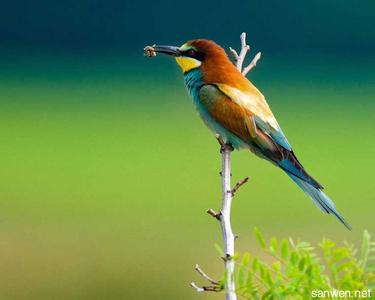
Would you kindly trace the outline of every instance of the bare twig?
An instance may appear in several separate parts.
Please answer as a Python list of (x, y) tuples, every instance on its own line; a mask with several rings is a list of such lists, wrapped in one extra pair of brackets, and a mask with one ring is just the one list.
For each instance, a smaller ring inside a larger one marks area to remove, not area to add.
[(249, 178), (250, 177), (245, 177), (245, 178), (237, 182), (235, 186), (233, 187), (231, 191), (232, 197), (234, 197), (236, 192), (237, 192), (240, 187), (248, 182)]
[(213, 285), (208, 286), (204, 286), (200, 287), (195, 284), (195, 282), (191, 282), (190, 286), (194, 288), (197, 292), (206, 292), (204, 291), (213, 292), (218, 292), (222, 291), (223, 287), (221, 286), (219, 281), (213, 279), (209, 276), (200, 268), (198, 264), (196, 264), (195, 269), (198, 273), (200, 275), (205, 279)]
[(195, 289), (196, 289), (197, 292), (203, 292), (206, 290), (202, 287), (197, 286), (194, 282), (191, 282), (190, 285), (192, 287)]
[(207, 210), (207, 213), (213, 217), (220, 221), (221, 212), (220, 214), (220, 212), (218, 213), (214, 211), (214, 210), (210, 208), (210, 209)]
[(225, 142), (223, 140), (218, 133), (217, 135), (216, 133), (215, 137), (220, 145), (221, 147), (221, 148), (225, 146)]
[(235, 64), (237, 67), (237, 61), (238, 63), (239, 56), (236, 50), (230, 47), (229, 48), (229, 49), (234, 59)]
[(239, 55), (237, 51), (230, 47), (229, 49), (234, 59), (234, 63), (237, 69), (245, 76), (254, 68), (261, 57), (261, 52), (258, 52), (247, 67), (243, 68), (243, 64), (248, 51), (249, 51), (251, 46), (247, 45), (246, 38), (246, 34), (247, 33), (243, 32), (240, 37), (241, 41), (241, 50)]
[(261, 52), (258, 52), (253, 59), (249, 65), (243, 69), (242, 74), (245, 76), (255, 67), (258, 61), (261, 57)]
[(200, 268), (198, 264), (196, 264), (195, 269), (202, 277), (214, 285), (219, 285), (219, 281), (213, 279), (209, 276)]
[(198, 292), (218, 292), (222, 291), (221, 287), (219, 286), (204, 286), (200, 287), (195, 284), (195, 282), (191, 282), (190, 285), (192, 287)]

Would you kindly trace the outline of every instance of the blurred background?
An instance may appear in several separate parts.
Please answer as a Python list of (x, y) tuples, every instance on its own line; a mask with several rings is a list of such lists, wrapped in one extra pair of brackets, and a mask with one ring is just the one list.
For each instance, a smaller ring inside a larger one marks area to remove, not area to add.
[(249, 77), (265, 95), (295, 151), (310, 173), (322, 183), (340, 211), (354, 228), (350, 233), (333, 217), (322, 214), (282, 171), (246, 152), (234, 152), (233, 157), (233, 182), (249, 175), (250, 181), (236, 196), (233, 207), (233, 229), (240, 236), (236, 249), (258, 253), (251, 231), (255, 225), (268, 237), (293, 237), (314, 242), (326, 237), (358, 244), (363, 228), (375, 234), (374, 209), (374, 150), (375, 40), (374, 1), (238, 1), (235, 5), (225, 1), (154, 1), (82, 0), (3, 2), (0, 14), (0, 223), (0, 299), (222, 299), (223, 295), (198, 295), (188, 286), (192, 280), (203, 283), (193, 269), (196, 262), (215, 278), (222, 274), (222, 262), (213, 244), (222, 244), (219, 225), (205, 213), (206, 208), (220, 208), (220, 158), (217, 142), (198, 117), (183, 84), (182, 74), (171, 58), (159, 56), (152, 60), (143, 57), (143, 47), (152, 43), (180, 45), (191, 38), (212, 38), (226, 49), (230, 46), (239, 49), (239, 34), (246, 30), (253, 54), (262, 50), (263, 57)]

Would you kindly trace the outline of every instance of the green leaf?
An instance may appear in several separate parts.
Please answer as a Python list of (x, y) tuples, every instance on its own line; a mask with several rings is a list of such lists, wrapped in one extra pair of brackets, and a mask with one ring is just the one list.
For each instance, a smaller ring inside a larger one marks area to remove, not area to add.
[(347, 271), (349, 271), (355, 267), (355, 263), (353, 261), (350, 261), (343, 263), (338, 266), (337, 269), (338, 272)]
[(350, 254), (347, 248), (343, 248), (341, 247), (342, 248), (337, 248), (332, 251), (332, 257), (335, 262), (337, 262), (343, 259), (348, 257)]
[(283, 260), (287, 260), (289, 255), (289, 248), (288, 241), (284, 239), (284, 240), (281, 241), (280, 251), (281, 257)]
[(270, 272), (267, 270), (266, 269), (265, 276), (266, 276), (265, 279), (268, 284), (271, 289), (273, 285), (273, 282)]
[(271, 244), (270, 246), (270, 250), (271, 254), (275, 255), (277, 251), (278, 247), (278, 243), (276, 238), (274, 237), (272, 237), (271, 240), (270, 244)]
[(248, 252), (245, 252), (242, 258), (242, 261), (241, 261), (238, 273), (238, 287), (240, 288), (244, 286), (244, 277), (245, 269), (249, 261), (250, 257)]
[(243, 287), (244, 279), (244, 267), (242, 264), (239, 268), (238, 275), (238, 288), (242, 288)]
[(251, 294), (254, 292), (253, 282), (252, 281), (252, 277), (253, 277), (251, 272), (250, 271), (247, 273), (246, 288), (247, 292)]
[(246, 266), (248, 263), (250, 259), (250, 254), (247, 252), (246, 251), (243, 255), (241, 263), (241, 265)]
[(301, 242), (298, 243), (296, 247), (299, 248), (305, 248), (310, 247), (310, 243), (301, 241)]
[(265, 269), (263, 265), (261, 264), (259, 264), (259, 270), (260, 276), (263, 280), (264, 282), (265, 280)]
[(281, 270), (281, 266), (280, 262), (276, 261), (277, 262), (273, 262), (272, 266), (273, 264), (273, 269), (277, 272), (279, 272)]
[(296, 265), (298, 261), (298, 254), (296, 252), (292, 252), (290, 256), (290, 262), (292, 265)]
[(335, 243), (327, 239), (323, 239), (323, 240), (319, 245), (323, 250), (327, 250), (334, 247), (335, 245)]
[(305, 272), (307, 276), (308, 275), (310, 278), (312, 276), (312, 272), (313, 268), (312, 265), (308, 265), (308, 267), (307, 267)]
[(254, 233), (261, 247), (264, 249), (266, 248), (266, 244), (264, 239), (261, 233), (257, 227), (254, 228)]
[(270, 290), (266, 292), (265, 292), (261, 299), (263, 300), (267, 299), (271, 299), (271, 295), (272, 291)]
[(369, 254), (370, 254), (370, 249), (371, 237), (368, 231), (366, 230), (365, 229), (362, 236), (361, 253), (360, 259), (361, 263), (361, 267), (364, 269), (366, 266)]
[(303, 257), (302, 257), (299, 262), (298, 267), (301, 272), (304, 270), (306, 259)]
[(259, 261), (257, 257), (254, 257), (252, 264), (252, 268), (253, 272), (256, 272), (259, 268)]

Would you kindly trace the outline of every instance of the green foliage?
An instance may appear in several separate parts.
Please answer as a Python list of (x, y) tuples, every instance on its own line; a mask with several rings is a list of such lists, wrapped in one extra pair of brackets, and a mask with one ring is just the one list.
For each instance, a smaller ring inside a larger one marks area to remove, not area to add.
[[(352, 245), (345, 242), (341, 245), (324, 238), (316, 247), (306, 242), (295, 242), (291, 238), (278, 241), (275, 237), (271, 238), (268, 245), (259, 230), (255, 227), (254, 234), (263, 252), (258, 257), (246, 252), (241, 255), (236, 255), (235, 259), (237, 267), (235, 277), (237, 291), (238, 295), (248, 299), (312, 299), (312, 291), (330, 291), (334, 290), (355, 291), (362, 291), (375, 288), (375, 242), (372, 242), (370, 234), (364, 230), (361, 247), (359, 251)], [(357, 299), (355, 296), (349, 299)]]

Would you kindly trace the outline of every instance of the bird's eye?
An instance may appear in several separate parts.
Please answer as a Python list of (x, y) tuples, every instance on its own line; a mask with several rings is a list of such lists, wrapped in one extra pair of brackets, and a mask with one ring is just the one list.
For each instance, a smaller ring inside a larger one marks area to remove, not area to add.
[(195, 51), (193, 49), (189, 49), (191, 50), (188, 50), (187, 55), (193, 57), (191, 56), (195, 56)]

